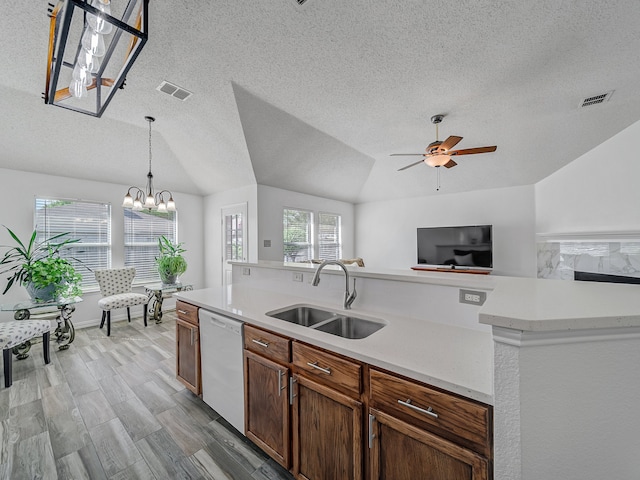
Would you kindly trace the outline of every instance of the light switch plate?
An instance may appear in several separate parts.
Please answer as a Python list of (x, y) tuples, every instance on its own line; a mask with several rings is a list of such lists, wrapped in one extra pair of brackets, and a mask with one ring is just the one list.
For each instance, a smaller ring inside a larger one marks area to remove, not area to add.
[(245, 275), (250, 275), (250, 268), (248, 267), (243, 267), (242, 274)]
[(295, 272), (293, 274), (293, 281), (298, 282), (303, 282), (303, 273)]
[(264, 247), (269, 248), (267, 247), (271, 247), (271, 240), (264, 240), (263, 243)]

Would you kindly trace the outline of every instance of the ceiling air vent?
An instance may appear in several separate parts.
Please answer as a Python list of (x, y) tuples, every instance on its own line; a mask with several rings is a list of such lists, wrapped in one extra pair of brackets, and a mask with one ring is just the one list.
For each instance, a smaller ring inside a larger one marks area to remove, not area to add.
[(163, 81), (157, 88), (157, 90), (172, 96), (180, 100), (184, 101), (192, 95), (192, 92), (188, 91), (187, 90), (166, 81)]
[(589, 106), (603, 103), (609, 100), (613, 92), (612, 90), (608, 92), (604, 93), (587, 97), (581, 100), (580, 104), (580, 108)]
[(299, 5), (303, 5), (307, 0), (296, 0), (296, 1)]

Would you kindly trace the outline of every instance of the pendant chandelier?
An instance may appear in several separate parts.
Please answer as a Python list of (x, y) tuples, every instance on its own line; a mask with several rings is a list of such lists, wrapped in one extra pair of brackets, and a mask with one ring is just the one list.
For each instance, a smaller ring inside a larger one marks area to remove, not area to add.
[(126, 76), (148, 38), (148, 0), (119, 0), (112, 5), (110, 0), (59, 0), (56, 5), (49, 4), (50, 27), (48, 64), (44, 97), (46, 103), (94, 116), (100, 117), (117, 91), (124, 87)]
[[(132, 209), (138, 211), (145, 209), (152, 210), (156, 210), (159, 212), (176, 211), (175, 203), (171, 192), (167, 190), (163, 190), (154, 194), (152, 168), (151, 129), (151, 125), (156, 119), (150, 116), (145, 116), (145, 120), (149, 123), (149, 170), (147, 176), (147, 180), (146, 191), (136, 186), (130, 186), (124, 198), (123, 207)], [(165, 195), (169, 197), (165, 203)], [(132, 196), (132, 190), (136, 197)]]

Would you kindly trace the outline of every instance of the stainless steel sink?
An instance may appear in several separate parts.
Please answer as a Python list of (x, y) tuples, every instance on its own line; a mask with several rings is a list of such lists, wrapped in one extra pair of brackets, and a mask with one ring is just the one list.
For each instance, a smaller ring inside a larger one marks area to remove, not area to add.
[(335, 319), (329, 321), (321, 325), (317, 325), (315, 329), (321, 331), (349, 339), (360, 339), (365, 338), (382, 328), (386, 324), (365, 319), (349, 316), (340, 316)]
[(348, 339), (360, 339), (365, 338), (384, 327), (386, 323), (377, 320), (361, 318), (334, 312), (307, 305), (296, 305), (265, 313), (267, 315), (282, 320)]
[(311, 306), (299, 305), (301, 306), (288, 307), (284, 309), (268, 312), (266, 315), (300, 325), (309, 327), (329, 319), (336, 316), (337, 314), (333, 312), (320, 309)]

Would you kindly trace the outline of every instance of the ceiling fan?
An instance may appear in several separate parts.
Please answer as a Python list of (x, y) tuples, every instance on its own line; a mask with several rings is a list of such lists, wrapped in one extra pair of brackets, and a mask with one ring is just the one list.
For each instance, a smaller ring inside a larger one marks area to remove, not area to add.
[(430, 143), (426, 149), (426, 153), (408, 154), (391, 154), (391, 156), (420, 156), (425, 157), (419, 161), (398, 169), (398, 171), (402, 171), (417, 165), (423, 162), (432, 167), (438, 168), (442, 166), (446, 168), (452, 168), (458, 164), (450, 157), (465, 155), (494, 152), (497, 148), (497, 146), (480, 147), (460, 150), (450, 150), (461, 141), (463, 137), (455, 136), (449, 136), (445, 141), (438, 141), (438, 124), (442, 122), (444, 115), (440, 114), (431, 117), (431, 122), (436, 125), (436, 141)]

